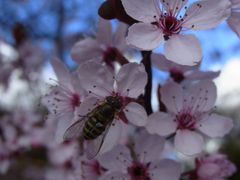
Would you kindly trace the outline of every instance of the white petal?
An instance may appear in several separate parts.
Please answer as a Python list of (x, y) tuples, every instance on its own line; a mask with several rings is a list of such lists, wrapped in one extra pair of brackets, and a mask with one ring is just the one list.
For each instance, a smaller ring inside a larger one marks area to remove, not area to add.
[(71, 51), (71, 55), (74, 61), (81, 64), (81, 63), (85, 62), (90, 59), (97, 58), (101, 58), (102, 54), (102, 48), (101, 50), (99, 42), (94, 39), (90, 38), (86, 38), (86, 39), (81, 40), (74, 45)]
[(126, 174), (118, 171), (114, 172), (113, 172), (102, 175), (99, 180), (128, 180), (132, 179)]
[(162, 112), (157, 112), (150, 115), (148, 120), (147, 122), (146, 129), (147, 129), (149, 133), (153, 134), (157, 134), (161, 136), (166, 136), (171, 134), (175, 132), (177, 127), (177, 123), (173, 120), (175, 120), (175, 116)]
[(82, 103), (81, 103), (79, 107), (76, 108), (75, 117), (76, 120), (80, 117), (84, 116), (92, 111), (98, 104), (102, 99), (101, 100), (96, 97), (87, 97), (87, 99), (86, 97)]
[(199, 134), (193, 131), (187, 130), (178, 130), (174, 140), (175, 147), (177, 150), (178, 151), (186, 155), (188, 155), (190, 156), (199, 154), (203, 149), (204, 145), (203, 137)]
[(240, 36), (240, 12), (232, 12), (231, 17), (227, 20), (228, 24), (233, 31), (238, 35), (239, 38)]
[(196, 65), (201, 61), (202, 57), (202, 52), (200, 44), (197, 38), (193, 35), (173, 35), (175, 36), (171, 36), (169, 40), (168, 39), (164, 46), (164, 53), (167, 59), (168, 59), (178, 64), (191, 66)]
[(183, 28), (184, 27), (191, 29), (197, 29), (199, 30), (204, 29), (208, 29), (212, 28), (216, 26), (222, 21), (229, 17), (231, 11), (230, 6), (231, 8), (231, 4), (229, 0), (206, 0), (204, 1), (198, 1), (194, 3), (190, 6), (186, 12), (187, 16), (187, 17), (184, 18)]
[(189, 89), (185, 94), (185, 98), (187, 101), (186, 103), (185, 101), (185, 106), (187, 106), (192, 109), (193, 112), (205, 112), (210, 110), (214, 107), (216, 100), (217, 96), (217, 92), (216, 85), (212, 82), (214, 81), (207, 80), (203, 80), (195, 84), (191, 87)]
[(208, 115), (206, 115), (198, 124), (198, 129), (202, 132), (210, 137), (214, 138), (221, 137), (222, 137), (229, 133), (230, 131), (233, 127), (233, 123), (232, 119), (231, 119), (227, 117), (222, 116), (215, 114)]
[(156, 159), (160, 158), (161, 154), (162, 153), (165, 141), (164, 138), (160, 137), (156, 135), (151, 135), (147, 133), (141, 133), (137, 138), (135, 142), (135, 146), (134, 148), (140, 162), (145, 162), (147, 163), (155, 160)]
[(151, 175), (151, 180), (179, 180), (181, 173), (181, 168), (180, 164), (172, 160), (164, 159), (164, 160), (152, 162), (149, 168), (149, 172), (152, 176)]
[(131, 160), (131, 157), (129, 149), (125, 146), (121, 145), (118, 145), (110, 151), (100, 156), (98, 159), (101, 165), (105, 168), (111, 171), (118, 171), (122, 172), (127, 171), (128, 164), (129, 166), (131, 162), (128, 161)]
[(78, 72), (79, 78), (83, 87), (84, 87), (87, 92), (91, 91), (93, 95), (104, 96), (104, 97), (107, 96), (112, 93), (113, 89), (114, 78), (112, 73), (110, 72), (108, 68), (97, 62), (93, 60), (92, 60), (83, 64), (79, 67)]
[(169, 111), (175, 113), (173, 114), (178, 114), (178, 112), (180, 112), (183, 106), (183, 90), (181, 86), (181, 85), (178, 84), (173, 82), (171, 82), (166, 84), (161, 88), (160, 93), (161, 91), (161, 99), (163, 103), (164, 103), (168, 110)]
[(155, 22), (157, 17), (159, 17), (158, 14), (160, 13), (156, 7), (154, 1), (152, 0), (121, 0), (124, 8), (127, 14), (131, 16), (133, 18), (139, 21), (151, 23), (151, 22)]
[(129, 97), (136, 98), (143, 92), (147, 82), (147, 74), (143, 65), (142, 64), (132, 63), (128, 63), (122, 67), (117, 75), (116, 79), (117, 83), (117, 88), (119, 93), (123, 96)]
[(136, 23), (129, 27), (128, 34), (126, 39), (128, 44), (132, 46), (141, 50), (151, 50), (158, 47), (163, 40), (163, 35), (160, 29), (156, 26), (151, 24), (141, 23)]
[(202, 80), (213, 79), (217, 78), (220, 74), (220, 71), (215, 71), (217, 72), (211, 71), (202, 71), (195, 69), (197, 70), (195, 70), (188, 74), (185, 74), (186, 79), (191, 80)]
[(147, 114), (145, 110), (140, 104), (133, 102), (129, 103), (124, 109), (125, 110), (123, 110), (128, 120), (133, 124), (137, 126), (145, 126), (147, 122)]
[(98, 28), (97, 32), (97, 36), (96, 37), (98, 41), (99, 42), (106, 45), (111, 45), (112, 41), (112, 29), (111, 22), (108, 20), (102, 19), (104, 18), (99, 18)]

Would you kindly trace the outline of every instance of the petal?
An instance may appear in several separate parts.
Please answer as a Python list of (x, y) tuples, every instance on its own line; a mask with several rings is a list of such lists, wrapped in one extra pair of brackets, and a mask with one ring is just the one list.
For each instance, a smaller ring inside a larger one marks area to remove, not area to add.
[(106, 136), (101, 149), (100, 152), (100, 154), (104, 153), (111, 150), (114, 147), (118, 144), (121, 139), (123, 126), (122, 127), (122, 122), (118, 120), (114, 120), (109, 129)]
[(216, 101), (217, 95), (217, 90), (216, 86), (212, 81), (208, 80), (203, 80), (193, 85), (185, 94), (185, 98), (187, 101), (185, 102), (185, 106), (191, 108), (193, 112), (205, 112), (211, 110), (214, 106)]
[(157, 112), (150, 115), (148, 120), (147, 123), (146, 128), (149, 133), (153, 134), (157, 134), (161, 136), (166, 136), (171, 134), (175, 132), (177, 127), (177, 124), (175, 120), (175, 116), (162, 112)]
[(217, 176), (215, 175), (220, 173), (218, 172), (221, 172), (220, 166), (217, 164), (209, 162), (210, 163), (204, 163), (198, 167), (197, 172), (197, 176), (198, 174), (199, 178), (204, 179), (211, 179), (211, 177)]
[(132, 46), (141, 50), (151, 50), (158, 47), (163, 40), (163, 35), (160, 29), (157, 28), (157, 26), (151, 24), (141, 23), (136, 23), (129, 27), (128, 34), (126, 38), (127, 44), (131, 45)]
[(150, 0), (121, 0), (124, 8), (127, 14), (131, 16), (133, 18), (139, 21), (146, 22), (148, 23), (155, 22), (158, 15), (160, 13), (156, 7), (154, 1), (152, 0), (148, 1)]
[(102, 18), (99, 18), (98, 27), (96, 38), (98, 41), (99, 42), (106, 45), (111, 45), (112, 41), (112, 29), (111, 22)]
[(222, 116), (215, 114), (211, 114), (208, 116), (206, 115), (197, 125), (199, 130), (210, 137), (214, 138), (221, 137), (222, 137), (229, 133), (230, 131), (233, 127), (233, 123), (232, 119), (231, 119), (227, 117)]
[(149, 172), (151, 175), (151, 180), (179, 180), (181, 173), (181, 168), (180, 164), (172, 160), (164, 159), (164, 160), (152, 162), (149, 168)]
[(143, 92), (147, 82), (147, 74), (143, 65), (142, 64), (132, 63), (128, 63), (122, 67), (117, 75), (116, 79), (117, 83), (117, 88), (119, 93), (123, 96), (134, 98), (136, 98)]
[(178, 84), (173, 82), (169, 82), (162, 87), (160, 91), (161, 93), (161, 99), (169, 111), (175, 114), (176, 114), (181, 111), (181, 110), (183, 106), (183, 88)]
[(167, 59), (168, 59), (178, 64), (191, 66), (196, 65), (201, 61), (202, 57), (202, 52), (200, 44), (197, 38), (193, 35), (173, 35), (175, 36), (171, 36), (169, 40), (168, 39), (164, 46), (164, 53)]
[(113, 172), (102, 175), (99, 180), (130, 180), (130, 178), (127, 174), (117, 171), (115, 172)]
[(113, 171), (126, 172), (127, 170), (128, 164), (129, 166), (131, 162), (128, 160), (131, 160), (131, 157), (129, 149), (125, 146), (121, 145), (118, 145), (110, 151), (102, 155), (98, 158), (98, 160), (103, 167), (111, 171)]
[(187, 130), (178, 130), (176, 135), (174, 139), (174, 142), (176, 150), (186, 155), (190, 155), (189, 156), (200, 154), (198, 153), (202, 152), (204, 145), (203, 137), (197, 133), (193, 131)]
[(164, 138), (160, 137), (156, 135), (151, 135), (147, 133), (141, 133), (137, 138), (135, 142), (135, 146), (134, 148), (140, 162), (145, 163), (151, 162), (158, 158), (160, 158), (161, 154), (161, 153), (163, 150), (164, 145), (165, 141)]
[(140, 104), (133, 102), (129, 103), (124, 109), (125, 110), (123, 110), (128, 120), (133, 124), (137, 126), (145, 126), (147, 122), (147, 114), (145, 110)]
[(78, 75), (81, 83), (87, 92), (92, 92), (92, 95), (101, 96), (105, 97), (112, 93), (113, 89), (114, 78), (113, 75), (106, 66), (104, 66), (101, 64), (92, 60), (81, 65), (78, 70)]
[(211, 71), (202, 71), (195, 69), (197, 70), (195, 70), (188, 74), (185, 74), (185, 77), (189, 80), (202, 80), (213, 79), (217, 78), (220, 74), (220, 71), (215, 71), (217, 72)]
[(175, 16), (179, 15), (178, 14), (182, 9), (188, 2), (188, 0), (161, 0), (163, 5), (165, 8), (166, 9), (169, 11), (171, 11), (171, 13)]
[(99, 42), (94, 39), (90, 38), (86, 38), (86, 39), (81, 40), (74, 45), (71, 51), (71, 56), (75, 62), (76, 61), (78, 63), (82, 63), (90, 59), (97, 58), (101, 58), (102, 54), (102, 50), (101, 50)]
[(79, 119), (77, 118), (84, 116), (89, 113), (99, 104), (101, 100), (100, 100), (96, 97), (88, 97), (84, 99), (84, 100), (79, 107), (76, 108), (75, 117), (75, 119)]
[(126, 51), (128, 47), (126, 43), (126, 39), (125, 39), (127, 32), (127, 25), (123, 23), (120, 22), (118, 25), (117, 29), (113, 37), (113, 46), (115, 47), (122, 52)]
[(231, 10), (231, 4), (229, 0), (207, 0), (203, 1), (198, 1), (194, 3), (190, 6), (186, 12), (187, 17), (185, 16), (184, 18), (183, 27), (196, 30), (208, 29), (212, 28), (216, 26), (222, 21), (229, 17)]
[(240, 36), (240, 12), (232, 12), (231, 16), (227, 21), (227, 22), (230, 27), (238, 36), (239, 38)]

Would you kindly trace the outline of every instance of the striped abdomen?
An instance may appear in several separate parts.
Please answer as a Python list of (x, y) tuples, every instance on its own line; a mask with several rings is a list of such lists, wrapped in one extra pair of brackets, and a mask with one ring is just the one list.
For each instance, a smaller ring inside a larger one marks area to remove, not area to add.
[(105, 130), (108, 124), (111, 123), (114, 117), (115, 111), (116, 110), (109, 105), (110, 104), (105, 103), (95, 108), (89, 116), (87, 121), (85, 123), (83, 129), (83, 138), (86, 140), (91, 140), (95, 139), (102, 134)]

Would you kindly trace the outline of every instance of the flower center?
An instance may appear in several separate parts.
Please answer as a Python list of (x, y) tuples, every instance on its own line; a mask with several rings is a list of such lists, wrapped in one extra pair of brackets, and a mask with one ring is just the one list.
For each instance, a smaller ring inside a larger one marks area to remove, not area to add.
[(78, 107), (80, 104), (80, 98), (78, 94), (72, 94), (71, 100), (71, 104), (73, 108)]
[(188, 113), (180, 113), (180, 114), (176, 116), (176, 119), (178, 123), (178, 129), (188, 129), (192, 130), (195, 129), (196, 119), (192, 114)]
[(183, 72), (175, 68), (171, 68), (173, 69), (170, 69), (170, 75), (174, 81), (179, 83), (183, 81), (184, 80), (184, 76)]
[(115, 60), (117, 55), (116, 50), (116, 48), (112, 47), (107, 47), (107, 48), (103, 53), (103, 59), (106, 63), (107, 65), (111, 65), (114, 60)]
[(179, 34), (182, 28), (181, 23), (181, 21), (180, 21), (175, 17), (171, 15), (166, 15), (168, 14), (164, 15), (160, 18), (158, 25), (162, 30), (164, 35), (164, 39), (167, 40), (168, 40), (170, 36), (175, 34)]
[(150, 180), (150, 179), (147, 166), (145, 166), (145, 165), (141, 163), (136, 162), (134, 163), (133, 163), (131, 167), (128, 168), (128, 174), (130, 175), (131, 179), (132, 180)]

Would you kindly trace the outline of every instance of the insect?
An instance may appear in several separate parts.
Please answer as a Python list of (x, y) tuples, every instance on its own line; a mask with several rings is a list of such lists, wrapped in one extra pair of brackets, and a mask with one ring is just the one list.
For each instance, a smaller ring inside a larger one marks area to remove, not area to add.
[(108, 131), (111, 126), (115, 116), (117, 112), (121, 109), (122, 105), (121, 100), (118, 96), (109, 96), (99, 105), (97, 106), (85, 116), (81, 118), (69, 127), (66, 131), (64, 135), (64, 139), (66, 140), (77, 139), (80, 144), (80, 146), (83, 146), (83, 142), (86, 141), (90, 144), (89, 145), (87, 151), (87, 155), (89, 159), (91, 159), (97, 155), (100, 150), (105, 138)]

